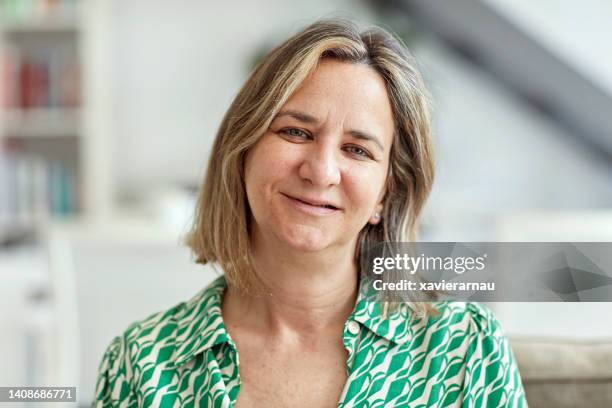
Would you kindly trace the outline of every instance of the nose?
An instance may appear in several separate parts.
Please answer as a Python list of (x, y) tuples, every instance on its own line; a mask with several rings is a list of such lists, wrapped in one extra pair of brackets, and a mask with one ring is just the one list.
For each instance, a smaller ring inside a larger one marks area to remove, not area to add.
[(301, 178), (307, 180), (315, 186), (320, 187), (326, 187), (339, 184), (341, 177), (341, 172), (336, 150), (330, 143), (323, 143), (318, 145), (317, 144), (311, 145), (313, 147), (307, 151), (303, 161), (300, 165), (299, 170), (299, 174)]

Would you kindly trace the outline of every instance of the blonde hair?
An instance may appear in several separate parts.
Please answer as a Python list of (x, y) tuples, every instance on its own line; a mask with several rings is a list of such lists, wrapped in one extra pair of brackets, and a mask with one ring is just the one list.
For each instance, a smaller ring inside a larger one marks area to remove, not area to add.
[(228, 284), (245, 291), (251, 291), (260, 285), (252, 266), (249, 239), (251, 214), (245, 191), (244, 174), (244, 160), (246, 155), (266, 131), (276, 114), (324, 57), (359, 64), (366, 64), (378, 72), (386, 83), (395, 121), (395, 133), (391, 151), (382, 219), (378, 225), (367, 224), (360, 233), (356, 253), (357, 261), (368, 248), (384, 241), (398, 242), (415, 240), (421, 211), (431, 189), (434, 173), (429, 104), (426, 89), (414, 59), (404, 45), (385, 30), (375, 27), (362, 32), (352, 22), (336, 19), (317, 21), (272, 50), (253, 71), (225, 114), (215, 140), (196, 208), (193, 225), (186, 240), (198, 263), (217, 262), (224, 271)]

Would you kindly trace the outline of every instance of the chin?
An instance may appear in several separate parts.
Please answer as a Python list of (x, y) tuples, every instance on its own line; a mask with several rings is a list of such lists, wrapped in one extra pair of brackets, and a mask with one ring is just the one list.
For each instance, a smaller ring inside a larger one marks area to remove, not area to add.
[(325, 249), (330, 246), (331, 242), (329, 235), (317, 229), (303, 228), (303, 227), (296, 230), (286, 231), (282, 234), (282, 240), (293, 249), (305, 252), (316, 252)]

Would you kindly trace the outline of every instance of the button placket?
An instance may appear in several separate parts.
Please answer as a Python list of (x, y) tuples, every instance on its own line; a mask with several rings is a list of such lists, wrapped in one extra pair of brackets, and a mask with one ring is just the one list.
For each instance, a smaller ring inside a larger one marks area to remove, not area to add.
[(346, 329), (344, 339), (344, 344), (347, 351), (348, 351), (347, 362), (346, 361), (347, 374), (350, 375), (354, 357), (355, 355), (355, 351), (357, 336), (360, 330), (360, 326), (358, 322), (351, 320), (345, 324)]
[(360, 328), (359, 323), (353, 320), (352, 320), (348, 322), (347, 326), (348, 332), (352, 334), (353, 335), (357, 335), (359, 332)]

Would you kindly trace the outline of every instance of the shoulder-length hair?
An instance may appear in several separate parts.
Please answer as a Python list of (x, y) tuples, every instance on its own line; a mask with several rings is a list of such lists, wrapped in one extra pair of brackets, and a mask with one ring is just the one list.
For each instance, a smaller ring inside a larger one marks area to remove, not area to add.
[(252, 266), (249, 234), (251, 215), (245, 191), (244, 163), (246, 155), (267, 130), (276, 114), (322, 59), (332, 59), (369, 66), (378, 72), (385, 82), (395, 121), (395, 132), (391, 150), (382, 220), (376, 225), (367, 224), (360, 232), (356, 252), (358, 264), (366, 250), (381, 242), (415, 241), (420, 213), (431, 190), (434, 174), (429, 102), (425, 86), (414, 59), (405, 46), (387, 31), (376, 27), (360, 32), (356, 25), (346, 20), (330, 19), (315, 22), (271, 51), (252, 72), (224, 116), (215, 140), (195, 212), (193, 226), (186, 239), (198, 263), (217, 262), (224, 271), (228, 284), (245, 291), (250, 291), (259, 287), (259, 281)]

